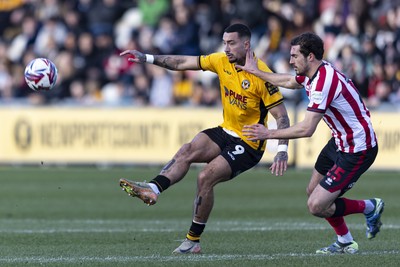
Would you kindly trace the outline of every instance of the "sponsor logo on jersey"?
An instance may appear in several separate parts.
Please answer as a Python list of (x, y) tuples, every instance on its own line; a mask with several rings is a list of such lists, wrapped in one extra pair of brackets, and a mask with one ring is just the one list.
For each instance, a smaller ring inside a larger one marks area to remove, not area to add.
[(229, 89), (224, 86), (224, 93), (225, 97), (228, 97), (229, 95)]
[(225, 97), (228, 97), (229, 99), (229, 103), (242, 109), (245, 110), (247, 109), (247, 105), (248, 97), (235, 92), (225, 87), (224, 86), (224, 91)]
[(267, 82), (266, 81), (265, 85), (270, 95), (272, 95), (278, 92), (279, 91), (278, 87), (275, 86)]
[(310, 100), (315, 103), (318, 104), (320, 104), (321, 103), (323, 99), (323, 95), (322, 92), (318, 91), (312, 91), (311, 94)]

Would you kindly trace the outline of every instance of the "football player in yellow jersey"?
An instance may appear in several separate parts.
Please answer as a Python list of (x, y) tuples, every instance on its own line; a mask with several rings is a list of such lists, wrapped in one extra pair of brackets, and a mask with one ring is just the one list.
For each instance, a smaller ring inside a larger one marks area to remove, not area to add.
[[(243, 172), (253, 167), (261, 160), (265, 147), (265, 141), (248, 141), (242, 134), (243, 126), (258, 123), (266, 125), (268, 112), (274, 117), (277, 123), (277, 128), (289, 128), (289, 120), (282, 96), (278, 88), (247, 72), (235, 68), (235, 64), (244, 65), (246, 58), (246, 52), (250, 47), (251, 33), (248, 27), (242, 24), (233, 24), (225, 29), (223, 36), (224, 53), (214, 53), (209, 55), (195, 56), (173, 55), (154, 55), (144, 54), (135, 50), (122, 51), (121, 56), (128, 56), (128, 60), (137, 63), (150, 63), (171, 70), (199, 70), (215, 72), (219, 76), (223, 114), (223, 120), (222, 124), (214, 128), (207, 129), (197, 134), (191, 142), (183, 145), (170, 161), (153, 180), (148, 183), (131, 181), (124, 178), (120, 179), (120, 185), (129, 195), (139, 198), (147, 204), (152, 205), (157, 202), (158, 195), (172, 185), (183, 179), (192, 163), (207, 163), (197, 176), (197, 191), (194, 203), (192, 223), (184, 241), (173, 253), (200, 253), (200, 236), (204, 229), (212, 209), (214, 201), (214, 186), (222, 182), (228, 181)], [(286, 171), (288, 158), (287, 153), (288, 140), (279, 140), (278, 151), (270, 168), (271, 172), (276, 175), (282, 175)], [(265, 71), (271, 71), (260, 59), (258, 63), (259, 68)]]

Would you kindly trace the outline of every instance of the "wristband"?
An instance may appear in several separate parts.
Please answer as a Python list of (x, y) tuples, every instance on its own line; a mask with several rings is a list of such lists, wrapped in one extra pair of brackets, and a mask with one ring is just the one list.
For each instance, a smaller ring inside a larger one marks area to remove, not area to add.
[(282, 145), (278, 145), (277, 152), (287, 152), (288, 148), (288, 145), (284, 144), (280, 144)]
[(149, 54), (145, 54), (147, 64), (148, 63), (153, 64), (154, 60), (154, 56)]

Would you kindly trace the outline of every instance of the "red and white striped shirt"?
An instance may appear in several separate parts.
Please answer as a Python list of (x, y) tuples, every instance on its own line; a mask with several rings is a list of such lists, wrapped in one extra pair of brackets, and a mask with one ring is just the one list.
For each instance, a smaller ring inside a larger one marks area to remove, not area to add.
[(296, 76), (296, 81), (304, 86), (308, 97), (310, 101), (307, 110), (324, 114), (323, 119), (330, 129), (332, 134), (335, 139), (336, 144), (340, 151), (348, 153), (354, 153), (375, 147), (377, 143), (376, 136), (371, 121), (369, 111), (363, 102), (359, 93), (351, 80), (346, 77), (328, 62), (323, 61), (315, 75), (310, 79), (305, 76)]

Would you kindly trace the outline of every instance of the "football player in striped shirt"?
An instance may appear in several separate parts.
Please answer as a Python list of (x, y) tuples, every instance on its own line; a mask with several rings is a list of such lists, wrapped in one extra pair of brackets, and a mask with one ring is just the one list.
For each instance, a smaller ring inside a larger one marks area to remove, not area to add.
[(325, 218), (337, 234), (337, 241), (331, 245), (317, 250), (318, 254), (357, 253), (358, 245), (354, 240), (344, 220), (344, 216), (351, 214), (360, 213), (365, 215), (367, 226), (366, 235), (368, 239), (374, 238), (379, 231), (382, 224), (380, 218), (384, 208), (384, 201), (378, 197), (364, 200), (354, 200), (343, 197), (346, 192), (352, 188), (360, 177), (373, 163), (377, 155), (378, 149), (377, 139), (370, 118), (370, 114), (353, 82), (328, 62), (323, 60), (324, 46), (322, 39), (314, 33), (304, 33), (291, 40), (290, 61), (297, 75), (268, 73), (258, 68), (256, 60), (252, 52), (248, 50), (245, 64), (237, 67), (255, 75), (274, 85), (295, 89), (305, 88), (309, 101), (304, 120), (285, 129), (270, 130), (260, 124), (245, 125), (243, 133), (247, 140), (254, 141), (272, 139), (292, 139), (312, 136), (319, 122), (323, 120), (331, 130), (332, 137), (322, 150), (315, 164), (307, 190), (309, 212), (318, 217)]

